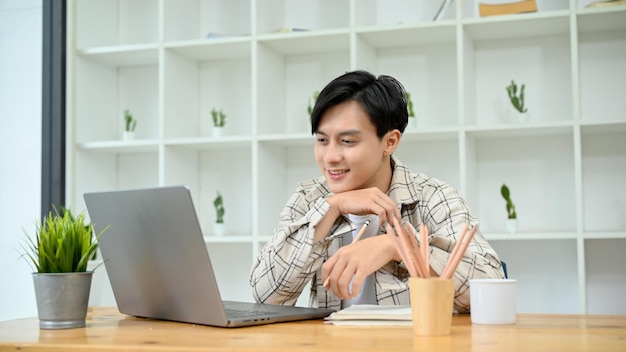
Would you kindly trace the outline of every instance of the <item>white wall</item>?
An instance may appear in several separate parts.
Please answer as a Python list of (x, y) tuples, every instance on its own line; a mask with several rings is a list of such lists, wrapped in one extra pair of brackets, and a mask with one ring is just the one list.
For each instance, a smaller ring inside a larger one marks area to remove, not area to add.
[(0, 0), (0, 224), (2, 224), (0, 234), (0, 321), (31, 316), (36, 316), (37, 312), (31, 275), (32, 269), (24, 259), (19, 258), (25, 231), (32, 234), (40, 214), (41, 202), (41, 126), (42, 106), (41, 102), (42, 48), (42, 0)]

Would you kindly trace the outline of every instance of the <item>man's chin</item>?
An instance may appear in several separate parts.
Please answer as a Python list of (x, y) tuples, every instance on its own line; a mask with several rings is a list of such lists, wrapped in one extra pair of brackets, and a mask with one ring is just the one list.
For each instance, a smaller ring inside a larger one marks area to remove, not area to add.
[(344, 183), (336, 182), (331, 181), (333, 180), (327, 180), (328, 185), (331, 192), (336, 194), (349, 191), (354, 189), (350, 187)]

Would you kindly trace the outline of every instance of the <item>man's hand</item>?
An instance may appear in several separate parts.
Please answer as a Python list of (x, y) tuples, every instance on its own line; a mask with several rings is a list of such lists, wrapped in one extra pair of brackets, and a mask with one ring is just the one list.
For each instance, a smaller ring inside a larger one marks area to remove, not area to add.
[[(392, 242), (388, 235), (380, 235), (373, 237), (367, 238), (340, 248), (337, 252), (324, 263), (322, 267), (322, 279), (327, 290), (332, 289), (335, 294), (342, 299), (350, 299), (358, 296), (365, 278), (392, 260), (396, 259), (398, 255)], [(352, 281), (352, 291), (349, 289)]]
[(338, 209), (340, 214), (348, 214), (361, 215), (374, 214), (378, 216), (380, 224), (384, 224), (393, 217), (400, 219), (402, 218), (397, 205), (390, 197), (385, 194), (377, 187), (362, 189), (344, 192), (335, 194), (327, 199), (332, 208)]

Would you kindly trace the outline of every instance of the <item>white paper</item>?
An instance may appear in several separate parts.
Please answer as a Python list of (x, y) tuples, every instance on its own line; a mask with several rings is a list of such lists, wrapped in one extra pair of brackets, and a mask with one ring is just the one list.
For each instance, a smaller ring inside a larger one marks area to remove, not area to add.
[(412, 320), (412, 316), (411, 307), (408, 305), (390, 306), (378, 305), (353, 305), (349, 307), (333, 313), (324, 319), (331, 322), (344, 321), (361, 321), (378, 322), (382, 325), (380, 322), (388, 321), (402, 321), (410, 324)]

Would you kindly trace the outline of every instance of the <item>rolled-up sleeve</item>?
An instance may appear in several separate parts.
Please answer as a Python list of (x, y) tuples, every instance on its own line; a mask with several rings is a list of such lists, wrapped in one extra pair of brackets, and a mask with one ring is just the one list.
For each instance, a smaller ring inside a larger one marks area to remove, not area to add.
[(281, 212), (279, 223), (270, 242), (265, 245), (253, 264), (250, 276), (250, 282), (255, 300), (262, 303), (289, 305), (294, 305), (305, 286), (314, 276), (328, 256), (327, 250), (331, 237), (313, 244), (313, 239), (316, 226), (328, 211), (330, 206), (322, 196), (310, 202), (304, 189), (300, 187), (291, 197)]

